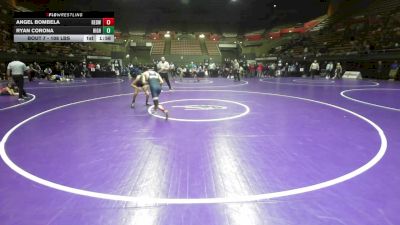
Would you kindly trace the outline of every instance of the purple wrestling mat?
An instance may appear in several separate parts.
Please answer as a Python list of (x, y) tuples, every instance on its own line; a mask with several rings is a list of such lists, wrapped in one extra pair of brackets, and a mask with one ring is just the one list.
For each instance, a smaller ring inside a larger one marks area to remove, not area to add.
[(129, 79), (95, 78), (75, 81), (69, 84), (61, 84), (44, 81), (26, 83), (27, 92), (36, 98), (21, 105), (15, 97), (1, 96), (0, 109), (1, 156), (0, 171), (0, 222), (6, 225), (106, 225), (154, 225), (236, 225), (251, 224), (296, 225), (300, 224), (359, 225), (400, 224), (398, 213), (400, 209), (400, 158), (397, 153), (400, 148), (400, 111), (400, 90), (400, 82), (358, 80), (334, 80), (299, 78), (284, 78), (246, 79), (240, 82), (219, 78), (206, 79), (196, 82), (190, 79), (172, 81), (173, 90), (168, 92), (165, 86), (159, 101), (169, 110), (170, 119), (165, 122), (163, 113), (150, 114), (152, 107), (146, 108), (142, 92), (136, 99), (136, 107), (131, 109), (132, 91)]

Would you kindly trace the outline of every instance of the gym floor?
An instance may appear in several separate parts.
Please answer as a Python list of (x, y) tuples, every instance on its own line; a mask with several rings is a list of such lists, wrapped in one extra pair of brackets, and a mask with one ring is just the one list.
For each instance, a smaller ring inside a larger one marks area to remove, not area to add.
[(333, 80), (301, 78), (251, 78), (238, 82), (217, 77), (196, 82), (189, 78), (172, 82), (174, 90), (168, 91), (165, 85), (159, 101), (171, 112), (168, 122), (161, 113), (150, 114), (152, 107), (146, 108), (143, 92), (137, 97), (135, 109), (130, 108), (132, 89), (128, 78), (91, 78), (62, 83), (43, 81), (25, 82), (27, 92), (32, 96), (29, 101), (19, 103), (16, 97), (0, 96), (0, 214), (0, 224), (9, 225), (212, 225), (314, 225), (318, 224), (339, 225), (389, 225), (400, 224), (400, 151), (400, 83), (370, 80)]

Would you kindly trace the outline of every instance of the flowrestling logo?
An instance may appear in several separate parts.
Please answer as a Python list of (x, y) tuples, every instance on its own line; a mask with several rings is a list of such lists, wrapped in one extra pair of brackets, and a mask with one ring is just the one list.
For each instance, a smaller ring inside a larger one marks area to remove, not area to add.
[(192, 111), (197, 110), (201, 111), (218, 110), (226, 110), (227, 108), (226, 106), (210, 105), (184, 105), (180, 106), (171, 106), (174, 108), (182, 108), (184, 110), (190, 110)]

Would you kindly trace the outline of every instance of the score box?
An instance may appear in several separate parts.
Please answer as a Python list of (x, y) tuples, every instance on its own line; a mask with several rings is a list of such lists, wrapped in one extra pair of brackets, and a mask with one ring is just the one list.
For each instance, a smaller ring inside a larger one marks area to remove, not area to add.
[(106, 26), (114, 26), (115, 22), (115, 19), (113, 18), (103, 18), (102, 22), (104, 23), (101, 25)]
[(114, 34), (114, 27), (112, 26), (103, 26), (103, 34)]

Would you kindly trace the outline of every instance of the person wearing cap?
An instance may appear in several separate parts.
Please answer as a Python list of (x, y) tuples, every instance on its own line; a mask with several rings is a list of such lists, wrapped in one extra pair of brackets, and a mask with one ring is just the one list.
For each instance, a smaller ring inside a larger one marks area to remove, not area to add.
[(172, 89), (171, 85), (169, 80), (168, 73), (170, 69), (170, 65), (169, 64), (165, 59), (165, 57), (161, 57), (161, 61), (157, 64), (158, 73), (160, 74), (162, 78), (167, 84), (170, 90)]

